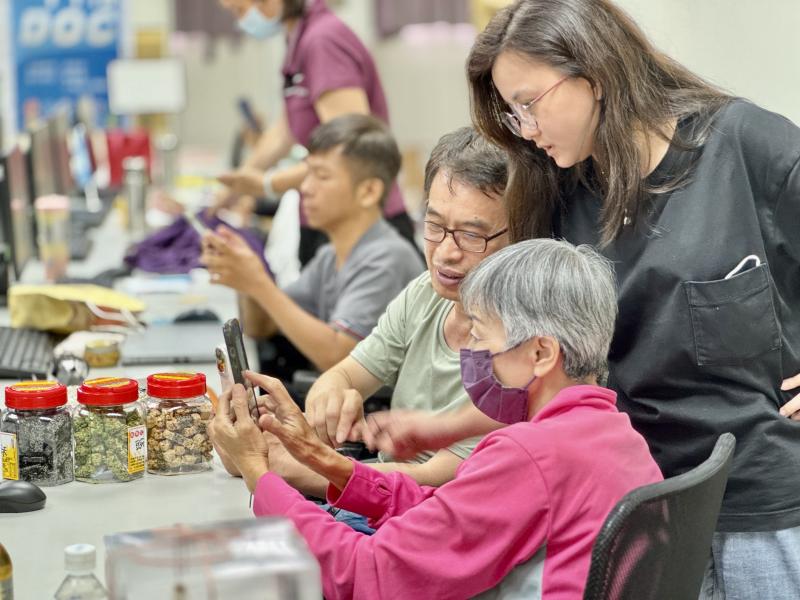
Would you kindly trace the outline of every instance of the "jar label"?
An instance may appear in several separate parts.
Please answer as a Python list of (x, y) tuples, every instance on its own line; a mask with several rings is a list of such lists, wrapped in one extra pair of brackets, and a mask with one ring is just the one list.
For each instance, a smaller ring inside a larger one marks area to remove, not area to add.
[(8, 433), (0, 433), (0, 462), (2, 475), (2, 479), (19, 480), (19, 459), (17, 442), (17, 438), (16, 434)]
[(105, 377), (85, 381), (84, 385), (92, 387), (114, 388), (126, 386), (130, 385), (130, 380), (128, 379), (116, 377)]
[(17, 392), (27, 392), (36, 393), (56, 388), (60, 386), (58, 381), (43, 380), (45, 381), (29, 381), (16, 383), (10, 388)]
[(146, 451), (146, 427), (145, 425), (128, 428), (128, 473), (131, 474), (142, 472), (145, 467)]
[(174, 373), (165, 373), (153, 375), (153, 379), (160, 381), (171, 381), (180, 382), (192, 380), (197, 378), (197, 373), (179, 372)]

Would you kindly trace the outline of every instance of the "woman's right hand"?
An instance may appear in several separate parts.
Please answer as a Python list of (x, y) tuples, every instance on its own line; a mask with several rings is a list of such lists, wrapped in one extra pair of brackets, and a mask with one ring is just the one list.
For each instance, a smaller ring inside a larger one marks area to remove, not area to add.
[(245, 376), (254, 386), (258, 386), (267, 393), (259, 398), (265, 407), (258, 409), (261, 414), (258, 423), (262, 430), (275, 436), (294, 459), (326, 479), (336, 488), (343, 491), (354, 469), (352, 462), (321, 441), (283, 385), (278, 379), (246, 371)]
[(262, 414), (257, 421), (261, 429), (274, 435), (294, 458), (300, 462), (306, 464), (311, 456), (318, 452), (320, 447), (326, 447), (318, 437), (303, 415), (300, 409), (291, 397), (280, 380), (246, 370), (245, 376), (253, 385), (262, 389), (267, 393), (259, 397), (259, 402), (265, 406), (258, 411)]

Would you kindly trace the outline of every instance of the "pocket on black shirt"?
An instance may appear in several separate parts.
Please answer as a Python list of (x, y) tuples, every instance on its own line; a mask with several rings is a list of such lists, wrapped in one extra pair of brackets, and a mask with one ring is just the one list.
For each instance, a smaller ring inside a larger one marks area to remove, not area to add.
[(733, 365), (781, 347), (780, 331), (770, 288), (770, 275), (766, 263), (729, 278), (705, 282), (689, 281), (683, 283), (690, 309), (697, 365), (702, 366)]

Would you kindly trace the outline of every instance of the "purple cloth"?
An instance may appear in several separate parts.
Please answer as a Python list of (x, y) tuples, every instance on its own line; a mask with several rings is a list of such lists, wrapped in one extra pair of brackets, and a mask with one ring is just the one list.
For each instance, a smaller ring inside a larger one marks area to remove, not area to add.
[[(204, 266), (200, 262), (201, 249), (200, 236), (185, 217), (180, 216), (170, 225), (154, 233), (130, 249), (124, 259), (125, 263), (132, 268), (136, 268), (149, 272), (165, 274), (187, 273), (192, 269)], [(255, 233), (233, 227), (216, 217), (207, 217), (202, 210), (195, 216), (212, 230), (219, 225), (224, 225), (240, 235), (260, 258), (267, 272), (272, 278), (272, 272), (264, 256), (264, 244)]]
[[(307, 146), (313, 130), (321, 124), (314, 105), (325, 92), (345, 88), (362, 88), (367, 96), (371, 114), (389, 123), (388, 107), (378, 72), (371, 54), (355, 34), (328, 8), (323, 0), (314, 0), (310, 5), (304, 18), (289, 40), (289, 46), (282, 69), (284, 80), (284, 98), (288, 123), (297, 143)], [(405, 206), (399, 186), (395, 183), (385, 203), (384, 212), (385, 217), (392, 217), (405, 212)], [(300, 217), (302, 225), (308, 223), (301, 208)]]

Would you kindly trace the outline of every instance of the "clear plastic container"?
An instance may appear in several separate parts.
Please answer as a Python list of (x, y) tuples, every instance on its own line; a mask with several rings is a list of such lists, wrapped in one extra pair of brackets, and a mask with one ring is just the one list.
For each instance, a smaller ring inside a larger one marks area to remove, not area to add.
[(77, 392), (78, 407), (73, 414), (73, 425), (75, 445), (75, 476), (77, 480), (93, 483), (108, 483), (125, 482), (140, 478), (144, 475), (146, 455), (146, 432), (144, 406), (139, 400), (138, 384), (134, 379), (107, 377), (85, 381)]
[(201, 600), (231, 599), (242, 600), (319, 600), (322, 596), (319, 565), (288, 519), (272, 517), (182, 526), (106, 536), (106, 580), (111, 598), (137, 598)]
[(0, 418), (0, 445), (3, 449), (3, 476), (8, 479), (21, 479), (42, 486), (59, 485), (73, 481), (72, 422), (67, 407), (67, 388), (55, 381), (30, 381), (15, 384), (5, 388), (6, 409)]
[(149, 473), (167, 475), (201, 472), (211, 469), (212, 445), (206, 429), (212, 413), (212, 404), (206, 393), (206, 380), (202, 373), (162, 373), (151, 375), (147, 378), (146, 420), (147, 424), (147, 445), (148, 449), (147, 468)]

